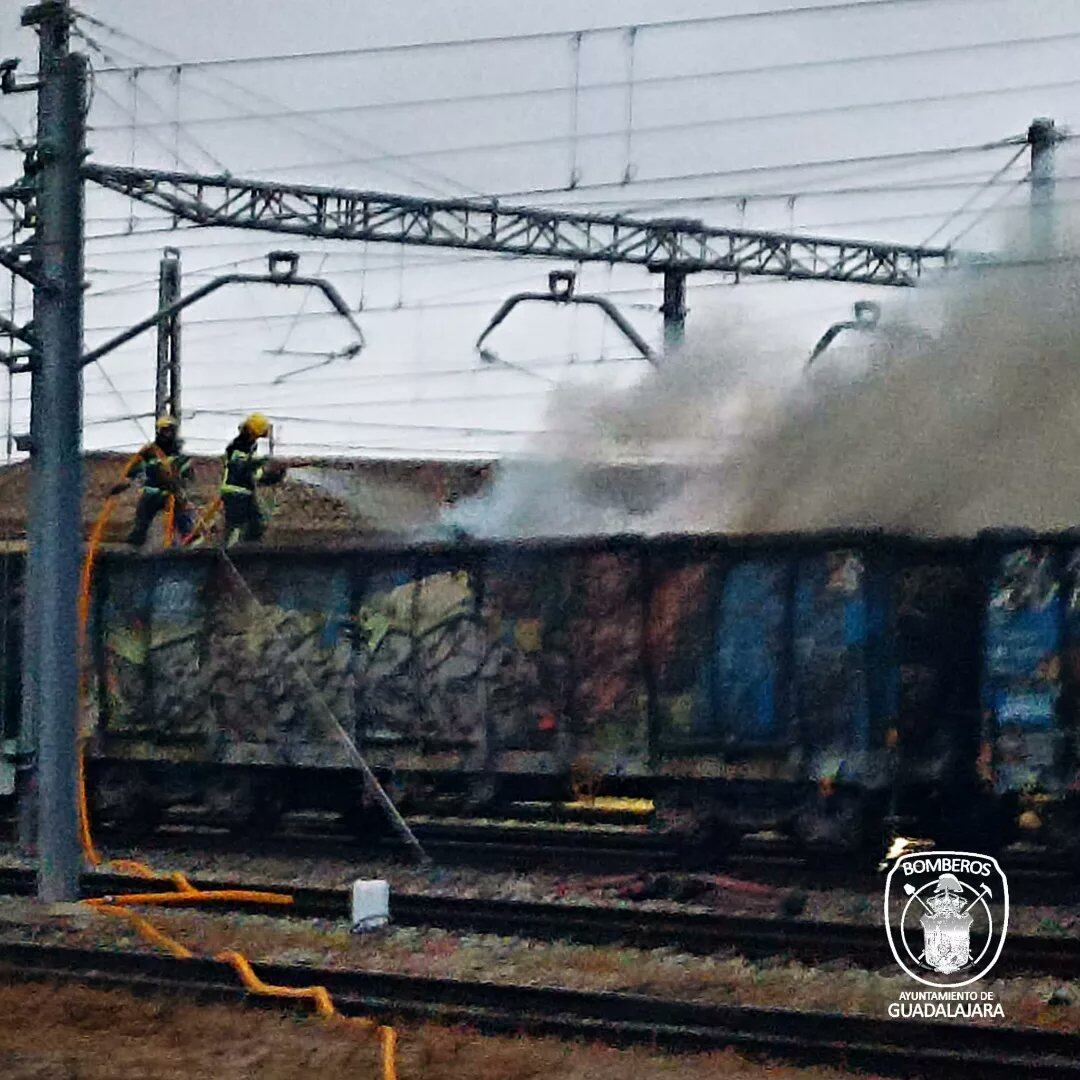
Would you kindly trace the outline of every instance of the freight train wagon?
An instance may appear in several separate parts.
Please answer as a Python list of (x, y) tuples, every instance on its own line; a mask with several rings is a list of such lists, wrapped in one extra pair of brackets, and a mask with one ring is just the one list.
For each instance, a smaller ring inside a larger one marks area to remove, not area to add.
[[(1077, 690), (1080, 685), (1080, 540), (1000, 536), (940, 543), (866, 533), (749, 539), (714, 537), (621, 538), (324, 552), (247, 550), (233, 559), (257, 603), (215, 551), (103, 556), (97, 573), (84, 667), (84, 719), (95, 808), (105, 818), (148, 826), (173, 804), (197, 804), (238, 828), (269, 829), (284, 810), (337, 809), (359, 829), (372, 824), (339, 738), (352, 738), (406, 809), (436, 795), (456, 797), (473, 811), (516, 798), (562, 798), (574, 789), (638, 793), (656, 798), (658, 822), (722, 843), (759, 828), (780, 829), (811, 843), (877, 846), (886, 827), (984, 846), (1006, 839), (1020, 816), (1054, 846), (1072, 843), (1078, 772)], [(20, 752), (19, 558), (11, 555), (0, 569), (3, 725), (9, 789)]]

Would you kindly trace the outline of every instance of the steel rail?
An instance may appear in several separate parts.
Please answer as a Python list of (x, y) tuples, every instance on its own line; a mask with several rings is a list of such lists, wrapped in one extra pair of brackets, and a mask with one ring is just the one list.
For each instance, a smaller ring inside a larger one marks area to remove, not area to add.
[[(743, 916), (578, 904), (453, 897), (395, 890), (391, 895), (391, 919), (397, 925), (526, 937), (538, 940), (600, 945), (625, 945), (640, 948), (675, 948), (699, 956), (734, 950), (750, 959), (778, 955), (813, 963), (842, 960), (874, 971), (892, 964), (882, 926), (762, 916)], [(287, 907), (249, 901), (205, 902), (194, 896), (177, 904), (216, 911), (267, 914), (278, 918), (347, 919), (350, 902), (348, 889), (193, 878), (196, 890), (257, 890), (292, 895), (293, 903)], [(1070, 979), (1080, 978), (1080, 940), (1012, 934), (995, 969), (998, 973), (1030, 973)], [(87, 898), (147, 891), (147, 880), (125, 875), (94, 873), (82, 877), (81, 892)], [(28, 869), (0, 867), (0, 893), (18, 896), (33, 895), (35, 875)]]
[[(780, 1059), (898, 1075), (969, 1076), (1009, 1080), (1025, 1073), (1053, 1080), (1080, 1080), (1080, 1036), (1044, 1030), (946, 1022), (925, 1023), (814, 1011), (696, 1003), (649, 996), (398, 975), (259, 963), (259, 976), (278, 985), (324, 984), (344, 1014), (469, 1026), (485, 1032), (552, 1036), (620, 1045), (642, 1044), (683, 1053), (723, 1048)], [(281, 1003), (250, 997), (237, 985), (232, 967), (214, 960), (181, 960), (119, 951), (0, 943), (0, 973), (9, 980), (57, 981), (145, 993), (179, 993), (202, 1000), (257, 1002), (281, 1010)]]

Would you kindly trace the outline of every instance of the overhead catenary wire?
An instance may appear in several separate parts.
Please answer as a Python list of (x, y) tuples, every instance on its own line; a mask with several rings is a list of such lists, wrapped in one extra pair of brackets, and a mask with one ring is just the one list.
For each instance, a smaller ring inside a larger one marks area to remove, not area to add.
[[(338, 419), (284, 414), (274, 411), (274, 419), (294, 424), (306, 424), (312, 426), (326, 426), (345, 429), (372, 429), (390, 431), (457, 433), (498, 437), (522, 437), (542, 434), (551, 429), (537, 428), (527, 429), (490, 427), (480, 423), (472, 425), (462, 423), (457, 424), (411, 423), (378, 420)], [(198, 408), (184, 411), (187, 416), (243, 417), (248, 410), (239, 407), (231, 409), (214, 409)]]
[[(636, 177), (634, 183), (638, 187), (654, 184), (766, 175), (780, 172), (805, 171), (854, 165), (889, 165), (926, 159), (980, 153), (1026, 142), (1026, 136), (1017, 135), (988, 142), (868, 154), (772, 163), (721, 169), (709, 169), (684, 173)], [(507, 199), (564, 192), (564, 188), (534, 187), (533, 188), (501, 191), (497, 197)], [(624, 187), (620, 179), (582, 183), (577, 186), (576, 191), (600, 190)]]
[[(379, 150), (371, 141), (358, 137), (354, 132), (346, 132), (318, 118), (309, 118), (308, 125), (283, 124), (286, 128), (310, 141), (340, 147), (344, 139), (350, 146), (358, 142)], [(137, 37), (127, 31), (80, 12), (80, 17), (114, 36), (125, 39), (142, 48), (148, 48), (168, 58), (170, 62), (166, 67), (175, 69), (178, 64), (185, 68), (192, 67), (183, 58), (166, 49)], [(430, 189), (457, 192), (468, 186), (443, 172), (426, 165), (410, 165), (412, 172), (425, 174), (436, 181), (438, 187), (432, 187), (432, 182), (403, 177)], [(210, 73), (211, 77), (234, 93), (239, 92), (252, 99), (282, 110), (285, 104), (277, 98), (262, 91), (257, 91), (216, 73)], [(231, 107), (234, 103), (220, 94), (192, 83), (193, 90), (213, 100), (222, 101)], [(310, 130), (313, 125), (332, 134), (334, 141), (331, 145), (325, 138), (319, 138)], [(399, 161), (398, 155), (381, 150), (379, 159), (382, 163)], [(160, 70), (160, 66), (136, 63), (135, 69), (144, 72), (151, 69)], [(392, 174), (391, 168), (382, 170)]]
[[(320, 386), (336, 383), (363, 384), (446, 378), (476, 377), (481, 375), (506, 374), (510, 371), (481, 365), (467, 367), (445, 368), (406, 368), (401, 370), (344, 375), (298, 380), (297, 386), (305, 385)], [(265, 380), (250, 382), (229, 382), (192, 385), (192, 392), (215, 392), (234, 389), (265, 388)], [(577, 370), (586, 371), (601, 363), (619, 362), (640, 363), (642, 358), (633, 355), (623, 357), (577, 360)], [(1051, 258), (1020, 260), (1003, 260), (1001, 268), (1050, 262), (1075, 261), (1075, 257), (1057, 256)], [(542, 359), (529, 361), (529, 368), (575, 366), (573, 357), (562, 356), (551, 361)], [(655, 294), (657, 287), (636, 287), (628, 289), (610, 290), (610, 295)], [(414, 403), (423, 404), (425, 399), (411, 394), (409, 398), (384, 401), (376, 398), (372, 404)], [(744, 289), (755, 285), (776, 287), (790, 284), (780, 280), (744, 282), (738, 287)], [(696, 284), (695, 290), (720, 288), (729, 289), (733, 286), (725, 281)], [(799, 311), (800, 316), (832, 310), (832, 305)], [(971, 212), (984, 216), (994, 208), (984, 210)], [(215, 358), (208, 361), (218, 367), (219, 361)], [(383, 310), (398, 310), (395, 304)], [(984, 271), (996, 265), (983, 266)], [(463, 395), (464, 400), (474, 395)], [(443, 398), (431, 398), (437, 402)], [(195, 367), (201, 362), (193, 361)], [(92, 391), (86, 396), (95, 396)]]
[[(134, 414), (124, 395), (119, 389), (103, 364), (99, 361), (94, 361), (98, 371), (108, 385), (111, 392), (119, 401), (129, 415), (128, 419), (137, 427), (144, 440), (149, 441), (150, 435), (142, 423), (139, 415)], [(84, 419), (84, 427), (86, 422)]]
[[(623, 177), (624, 183), (629, 183), (633, 178), (636, 168), (633, 158), (635, 71), (636, 63), (636, 47), (638, 26), (630, 26), (627, 31), (627, 65), (625, 119), (625, 163)], [(575, 139), (579, 133), (575, 132)]]
[[(426, 455), (437, 454), (446, 456), (479, 457), (506, 460), (513, 456), (500, 449), (490, 448), (473, 448), (430, 446), (419, 447), (388, 443), (327, 443), (290, 441), (282, 444), (298, 451), (325, 450), (337, 452), (348, 451), (360, 451), (383, 454), (391, 453), (404, 457), (415, 457), (419, 452)], [(184, 440), (188, 443), (204, 443), (220, 448), (220, 440), (208, 437), (189, 436)], [(136, 448), (141, 444), (131, 443), (113, 444), (100, 448), (102, 452), (107, 450), (121, 452)]]
[[(1080, 86), (1080, 77), (1010, 86), (996, 86), (890, 99), (880, 101), (852, 103), (688, 120), (636, 127), (636, 137), (667, 135), (675, 133), (708, 130), (730, 126), (854, 113), (970, 99), (977, 99)], [(581, 142), (625, 139), (626, 127), (594, 131), (562, 132), (511, 139), (415, 149), (396, 155), (398, 159), (411, 161), (423, 158), (470, 155), (495, 151), (512, 151), (564, 144), (576, 137)], [(360, 164), (373, 164), (381, 160), (380, 156), (352, 155), (343, 158), (280, 163), (263, 168), (276, 173), (308, 169), (313, 170)]]
[[(270, 323), (296, 319), (340, 318), (340, 314), (334, 310), (316, 311), (205, 317), (185, 321), (185, 329), (201, 326), (239, 324), (258, 322)], [(475, 299), (436, 300), (408, 303), (400, 302), (377, 306), (369, 306), (364, 310), (365, 315), (394, 313), (402, 311), (418, 311), (424, 308), (454, 308), (492, 305), (498, 302), (498, 298), (489, 296)], [(127, 323), (87, 328), (86, 334), (122, 331), (128, 327)], [(525, 281), (535, 280), (535, 275), (530, 275)]]
[(951, 237), (947, 242), (947, 247), (954, 247), (963, 237), (967, 235), (990, 214), (998, 210), (1001, 204), (1005, 201), (1018, 189), (1028, 181), (1031, 173), (1017, 181), (1012, 190), (1005, 191), (995, 202), (988, 206), (962, 229)]
[[(136, 141), (138, 132), (145, 131), (149, 139), (160, 148), (171, 153), (171, 148), (162, 138), (155, 134), (155, 129), (138, 124), (135, 108), (127, 109), (122, 102), (105, 88), (101, 88), (100, 93), (101, 97), (108, 101), (122, 113), (127, 113), (132, 119), (130, 124), (120, 126), (125, 130), (129, 130), (133, 136), (130, 151), (133, 168), (137, 146)], [(212, 154), (204, 150), (204, 154), (213, 164), (216, 169), (224, 170), (223, 164)], [(189, 171), (199, 172), (198, 168), (185, 157), (180, 157), (182, 162)], [(136, 97), (145, 96), (136, 83), (133, 83), (133, 92)]]
[(581, 56), (582, 34), (580, 30), (571, 37), (572, 81), (570, 103), (570, 130), (573, 136), (570, 146), (570, 157), (567, 188), (571, 189), (575, 188), (580, 179), (580, 171), (578, 161), (579, 148), (576, 136), (579, 129), (581, 97)]
[[(576, 200), (553, 208), (597, 208), (602, 212), (615, 207), (627, 214), (644, 214), (652, 207), (683, 205), (733, 204), (742, 213), (752, 204), (783, 202), (793, 199), (808, 201), (816, 199), (843, 198), (858, 195), (897, 195), (970, 189), (974, 185), (982, 183), (989, 188), (1005, 186), (1011, 182), (987, 177), (986, 169), (974, 171), (933, 175), (921, 179), (901, 180), (879, 183), (850, 183), (837, 186), (815, 187), (810, 186), (755, 190), (750, 188), (744, 192), (693, 193), (674, 195), (646, 195), (633, 200), (609, 198)], [(1064, 184), (1080, 182), (1080, 175), (1059, 175), (1054, 178)], [(1018, 154), (1023, 154), (1027, 148), (1021, 147)]]
[(984, 193), (998, 183), (1001, 179), (1026, 152), (1028, 147), (1022, 146), (986, 181), (982, 184), (936, 228), (921, 242), (920, 246), (928, 246), (932, 240), (947, 230), (952, 223), (965, 214)]
[[(199, 59), (186, 62), (185, 67), (201, 68), (289, 62), (326, 60), (336, 57), (351, 57), (487, 45), (520, 44), (537, 41), (564, 39), (576, 33), (603, 34), (628, 31), (633, 26), (643, 32), (744, 22), (750, 23), (782, 17), (801, 17), (811, 15), (835, 16), (839, 13), (861, 13), (900, 7), (981, 4), (984, 0), (842, 0), (836, 3), (817, 3), (767, 9), (754, 12), (725, 13), (677, 18), (642, 20), (630, 23), (536, 31), (516, 34), (490, 34), (461, 38), (393, 43), (310, 51)], [(79, 12), (80, 18), (104, 29), (113, 29), (99, 19), (84, 12)], [(166, 70), (170, 65), (144, 65), (144, 70)], [(105, 69), (102, 74), (123, 74), (127, 68)]]
[[(496, 373), (495, 369), (481, 366), (452, 369), (434, 369), (428, 368), (344, 376), (328, 380), (322, 379), (310, 381), (314, 385), (322, 385), (326, 382), (341, 382), (358, 383), (396, 381), (415, 379), (429, 380), (433, 378), (473, 376)], [(262, 382), (211, 384), (193, 387), (194, 390), (214, 391), (248, 387), (255, 388), (264, 386)], [(623, 293), (653, 293), (653, 288), (635, 288), (626, 290), (612, 290)], [(711, 283), (695, 286), (699, 288), (731, 288), (727, 283)], [(400, 403), (409, 402), (423, 404), (425, 399), (412, 396), (406, 399), (400, 399)], [(595, 365), (597, 361), (587, 361), (578, 365), (583, 371)], [(562, 357), (553, 366), (567, 366), (568, 360)], [(630, 356), (615, 359), (632, 362), (640, 358)], [(783, 282), (754, 282), (751, 284), (786, 284)], [(385, 402), (377, 401), (372, 403), (393, 404), (393, 398)], [(462, 395), (466, 399), (472, 395)], [(545, 365), (531, 364), (536, 367)], [(982, 215), (987, 211), (978, 211)], [(430, 401), (443, 400), (434, 398)]]
[(10, 146), (4, 144), (3, 149), (15, 152), (21, 151), (23, 145), (33, 141), (31, 136), (26, 136), (2, 113), (0, 113), (0, 120), (15, 138), (15, 144)]
[[(573, 76), (571, 82), (557, 85), (411, 98), (312, 106), (271, 112), (195, 117), (184, 120), (187, 126), (200, 127), (313, 116), (349, 114), (373, 111), (382, 114), (396, 110), (435, 107), (459, 108), (466, 105), (490, 102), (505, 105), (512, 101), (549, 96), (567, 96), (571, 99), (570, 130), (574, 130), (579, 95), (629, 89), (630, 79), (616, 79), (587, 83), (580, 82), (580, 40), (583, 30), (570, 34), (573, 53)], [(1080, 31), (892, 52), (884, 52), (810, 60), (792, 61), (697, 72), (647, 76), (635, 75), (632, 85), (638, 89), (656, 88), (764, 74), (776, 75), (814, 69), (928, 58), (988, 50), (1080, 40)], [(145, 127), (169, 127), (169, 120), (142, 122)], [(122, 130), (124, 125), (94, 125), (96, 131)], [(179, 60), (175, 66), (183, 68), (185, 63)]]
[[(293, 320), (287, 328), (285, 335), (277, 349), (271, 352), (284, 353), (295, 332), (301, 317), (305, 312), (314, 292), (314, 286), (310, 286), (304, 290), (300, 306), (296, 309)], [(321, 276), (328, 257), (324, 254), (315, 271), (315, 277)]]
[[(333, 164), (340, 164), (364, 161), (376, 161), (379, 159), (359, 158), (350, 158), (348, 159), (341, 159), (335, 162), (323, 162), (317, 163), (305, 162), (304, 165), (310, 167), (327, 166)], [(992, 88), (985, 92), (1015, 92), (1021, 89), (1031, 89), (1048, 84), (1038, 84), (1025, 88), (1009, 88), (1002, 90)], [(888, 102), (883, 102), (879, 103), (865, 103), (865, 105), (855, 105), (849, 107), (856, 108), (860, 108), (867, 107), (872, 108), (881, 107), (894, 103)], [(267, 166), (271, 168), (285, 169), (301, 166), (288, 164), (277, 166)], [(408, 156), (413, 157), (420, 156), (427, 153), (425, 150)], [(558, 191), (564, 189), (554, 188), (554, 189), (549, 188), (545, 189), (534, 189), (537, 190)], [(953, 95), (940, 95), (941, 98), (951, 97)], [(430, 153), (443, 153), (442, 149)], [(728, 122), (727, 119), (722, 119), (717, 122)], [(484, 144), (492, 147), (495, 144)], [(771, 114), (779, 116), (784, 114)]]
[[(494, 287), (489, 281), (480, 284), (458, 288), (426, 297), (414, 304), (407, 304), (400, 295), (395, 303), (376, 306), (369, 306), (363, 310), (365, 314), (373, 314), (393, 312), (404, 310), (420, 310), (425, 307), (448, 307), (481, 305), (495, 303), (498, 298), (488, 297), (465, 301), (457, 299), (475, 292), (490, 290)], [(266, 314), (260, 313), (236, 316), (213, 317), (186, 321), (184, 326), (191, 327), (216, 323), (246, 322), (287, 319), (292, 320), (340, 316), (340, 312), (333, 309), (322, 311), (305, 311), (302, 306), (297, 310), (287, 313)], [(538, 275), (534, 272), (511, 279), (504, 279), (499, 284), (504, 287), (510, 287), (535, 281)], [(88, 327), (86, 333), (121, 330), (125, 326)]]
[[(133, 138), (138, 132), (146, 132), (155, 144), (181, 162), (191, 171), (197, 171), (179, 151), (178, 143), (175, 139), (172, 146), (154, 134), (157, 129), (157, 124), (140, 121), (135, 106), (129, 109), (116, 97), (103, 87), (99, 87), (98, 92), (120, 112), (128, 117), (128, 122), (115, 125), (112, 130), (132, 131)], [(205, 144), (190, 133), (186, 123), (179, 123), (175, 117), (162, 122), (169, 128), (175, 130), (178, 139), (180, 132), (188, 142), (219, 171), (228, 172), (228, 167), (222, 160), (211, 152)], [(168, 110), (138, 82), (138, 72), (132, 72), (133, 97), (136, 102), (140, 98), (148, 103), (164, 117), (169, 117)], [(80, 34), (97, 54), (103, 56), (109, 55), (98, 44)], [(91, 126), (90, 130), (100, 130)]]
[[(821, 229), (844, 229), (906, 222), (931, 221), (940, 218), (940, 211), (932, 211), (887, 215), (870, 216), (861, 218), (821, 222), (811, 222), (798, 226), (798, 231), (806, 230), (811, 233)], [(1002, 190), (1000, 199), (984, 210), (973, 208), (964, 212), (964, 216), (972, 216), (984, 219), (992, 214), (1005, 215), (1026, 211), (1027, 207), (1019, 205), (1013, 206), (1004, 205), (1012, 195), (1024, 187), (1028, 180), (1024, 177)], [(1080, 203), (1080, 198), (1057, 198), (1058, 205), (1071, 205)], [(1006, 259), (996, 264), (1004, 266), (1014, 265), (1014, 260)], [(956, 237), (952, 237), (945, 246), (955, 246)], [(961, 235), (966, 235), (969, 230), (965, 230)], [(1054, 260), (1044, 258), (1043, 262)]]
[[(141, 270), (112, 270), (101, 268), (88, 268), (87, 273), (91, 278), (100, 274), (138, 275), (139, 280), (122, 285), (88, 291), (85, 295), (89, 298), (135, 293), (141, 290), (150, 291), (157, 283), (157, 275), (150, 276)], [(185, 271), (185, 279), (194, 279), (213, 276), (223, 270), (265, 261), (265, 254), (260, 254)], [(440, 270), (466, 264), (473, 264), (493, 261), (490, 255), (472, 255), (439, 262), (427, 262), (420, 260), (404, 263), (404, 269), (421, 269)], [(400, 264), (395, 266), (363, 267), (345, 267), (334, 271), (334, 277), (399, 272), (403, 268)], [(322, 252), (323, 263), (334, 255), (356, 258), (345, 253)], [(362, 302), (357, 305), (357, 311), (362, 312), (364, 308)], [(313, 258), (320, 253), (312, 252)]]
[[(479, 363), (469, 367), (407, 369), (362, 374), (332, 375), (296, 380), (290, 384), (293, 389), (304, 386), (321, 387), (345, 382), (358, 385), (384, 384), (416, 379), (428, 383), (445, 378), (458, 378), (474, 376), (507, 375), (510, 371)], [(553, 358), (535, 358), (528, 361), (529, 367), (538, 369), (571, 368), (577, 371), (587, 371), (603, 365), (630, 364), (640, 365), (647, 362), (640, 356), (631, 354), (623, 356), (607, 356), (588, 360), (564, 355)], [(188, 388), (190, 393), (217, 393), (230, 390), (267, 390), (267, 379), (253, 381), (237, 381), (203, 384), (191, 383)], [(424, 403), (425, 399), (412, 396), (391, 401), (373, 399), (371, 405), (381, 405), (399, 403)], [(108, 397), (111, 392), (87, 391), (86, 397)], [(131, 393), (153, 394), (152, 388), (127, 391)], [(20, 396), (15, 401), (24, 404), (29, 401), (29, 396)], [(462, 400), (471, 400), (476, 395), (463, 395)], [(221, 367), (216, 357), (212, 362), (215, 367)]]

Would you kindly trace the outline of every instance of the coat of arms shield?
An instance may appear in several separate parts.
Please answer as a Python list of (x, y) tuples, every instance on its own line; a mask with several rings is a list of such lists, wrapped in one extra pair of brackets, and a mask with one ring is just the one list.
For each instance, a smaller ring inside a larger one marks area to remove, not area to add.
[(891, 951), (899, 966), (912, 978), (930, 987), (952, 988), (969, 985), (987, 974), (1000, 956), (1007, 932), (1009, 911), (1008, 881), (995, 857), (972, 852), (919, 850), (899, 853), (886, 878), (884, 903), (885, 929)]
[(940, 974), (950, 974), (966, 966), (971, 958), (970, 933), (973, 920), (970, 914), (960, 914), (948, 910), (932, 915), (923, 915), (920, 921), (924, 935), (924, 957), (927, 964)]

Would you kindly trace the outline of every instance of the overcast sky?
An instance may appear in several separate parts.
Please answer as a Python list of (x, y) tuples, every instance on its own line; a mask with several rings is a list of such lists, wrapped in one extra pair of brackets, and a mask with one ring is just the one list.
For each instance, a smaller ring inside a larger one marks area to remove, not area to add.
[[(1017, 147), (810, 167), (804, 163), (991, 144), (1023, 132), (1033, 116), (1048, 115), (1067, 128), (1080, 117), (1080, 5), (1073, 0), (871, 0), (782, 15), (783, 7), (823, 8), (823, 0), (549, 0), (541, 4), (420, 0), (184, 0), (81, 0), (80, 10), (108, 26), (81, 23), (96, 74), (89, 144), (97, 161), (425, 194), (500, 194), (505, 201), (582, 207), (772, 229), (993, 250), (1024, 213), (1026, 154), (1009, 166)], [(628, 386), (645, 369), (596, 313), (519, 309), (492, 340), (500, 355), (528, 372), (482, 366), (472, 344), (501, 300), (513, 290), (544, 287), (551, 262), (355, 243), (306, 242), (244, 231), (169, 229), (170, 219), (92, 187), (87, 190), (87, 344), (92, 345), (155, 308), (158, 258), (164, 245), (179, 247), (189, 288), (226, 269), (259, 270), (267, 251), (286, 246), (302, 251), (302, 271), (330, 278), (357, 313), (369, 345), (361, 355), (271, 386), (274, 377), (319, 360), (299, 353), (340, 348), (352, 340), (348, 326), (306, 289), (233, 288), (189, 311), (184, 334), (185, 424), (192, 450), (218, 450), (244, 411), (258, 407), (274, 416), (283, 450), (296, 453), (491, 454), (521, 452), (542, 424), (551, 380)], [(874, 289), (698, 274), (690, 283), (691, 330), (720, 315), (788, 336), (807, 352), (824, 328)], [(154, 337), (150, 332), (86, 372), (86, 446), (128, 448), (142, 440), (138, 422), (117, 417), (153, 410)], [(582, 270), (582, 290), (609, 293), (647, 338), (659, 343), (659, 280), (643, 269), (590, 266)], [(32, 73), (37, 40), (18, 25), (21, 2), (2, 0), (1, 47)], [(32, 95), (0, 98), (0, 141), (32, 133)], [(1061, 200), (1076, 199), (1080, 175), (1072, 142), (1058, 150)], [(26, 428), (26, 376), (14, 385), (14, 427)], [(0, 183), (15, 179), (22, 159), (0, 151)], [(18, 287), (15, 318), (28, 318), (29, 293)], [(379, 45), (467, 42), (380, 52)], [(526, 40), (467, 43), (468, 39), (522, 36)], [(2, 311), (8, 311), (8, 276), (3, 275)]]

